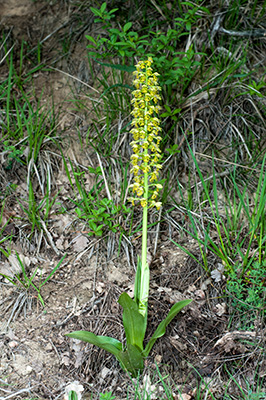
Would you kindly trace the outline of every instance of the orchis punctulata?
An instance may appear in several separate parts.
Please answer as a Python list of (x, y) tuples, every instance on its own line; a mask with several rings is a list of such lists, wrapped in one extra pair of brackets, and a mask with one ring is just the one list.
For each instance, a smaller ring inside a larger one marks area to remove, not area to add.
[(149, 267), (147, 261), (147, 251), (148, 209), (155, 206), (159, 210), (162, 204), (158, 200), (159, 191), (163, 186), (158, 182), (159, 171), (161, 167), (160, 160), (161, 156), (159, 146), (161, 139), (159, 135), (161, 130), (157, 116), (160, 108), (158, 104), (160, 99), (158, 81), (158, 74), (151, 71), (152, 59), (148, 57), (148, 61), (140, 61), (136, 66), (134, 85), (136, 89), (133, 93), (134, 97), (132, 101), (134, 108), (132, 112), (133, 117), (131, 132), (134, 140), (131, 144), (133, 151), (131, 158), (132, 167), (131, 171), (134, 175), (134, 182), (131, 186), (134, 196), (130, 199), (134, 205), (134, 201), (139, 201), (143, 209), (142, 232), (142, 255), (138, 259), (133, 299), (125, 292), (120, 295), (118, 302), (123, 307), (123, 322), (126, 338), (126, 345), (114, 338), (105, 336), (100, 336), (88, 331), (78, 331), (67, 334), (67, 336), (93, 344), (111, 353), (117, 358), (124, 369), (136, 377), (144, 369), (144, 359), (147, 358), (156, 340), (165, 334), (166, 327), (172, 320), (192, 300), (183, 300), (173, 305), (165, 319), (161, 321), (144, 349), (144, 342), (147, 325), (147, 321), (149, 286)]

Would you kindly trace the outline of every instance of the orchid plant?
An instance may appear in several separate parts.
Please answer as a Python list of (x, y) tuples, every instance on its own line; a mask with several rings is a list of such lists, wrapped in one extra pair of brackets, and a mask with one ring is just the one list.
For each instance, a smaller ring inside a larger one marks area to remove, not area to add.
[(132, 168), (131, 172), (134, 177), (134, 182), (131, 187), (133, 193), (130, 199), (134, 207), (136, 202), (140, 202), (143, 210), (142, 239), (142, 249), (141, 258), (138, 257), (133, 300), (126, 292), (120, 295), (118, 302), (123, 307), (123, 322), (126, 338), (125, 347), (119, 340), (105, 336), (98, 336), (91, 332), (85, 331), (70, 332), (67, 336), (87, 342), (102, 348), (111, 353), (117, 358), (123, 369), (131, 373), (134, 378), (144, 369), (144, 360), (149, 354), (156, 340), (165, 334), (166, 327), (181, 310), (193, 300), (183, 300), (173, 305), (165, 319), (161, 322), (148, 342), (145, 348), (143, 344), (147, 326), (149, 286), (150, 274), (147, 255), (148, 210), (153, 207), (160, 209), (162, 203), (157, 200), (162, 185), (158, 182), (159, 172), (162, 167), (160, 163), (161, 157), (160, 143), (161, 139), (160, 133), (162, 130), (158, 116), (160, 108), (159, 104), (160, 98), (160, 87), (158, 83), (158, 73), (152, 71), (152, 59), (148, 57), (147, 61), (140, 61), (136, 66), (134, 85), (136, 89), (133, 93), (133, 116), (131, 133), (133, 137), (131, 144), (133, 152), (131, 159)]

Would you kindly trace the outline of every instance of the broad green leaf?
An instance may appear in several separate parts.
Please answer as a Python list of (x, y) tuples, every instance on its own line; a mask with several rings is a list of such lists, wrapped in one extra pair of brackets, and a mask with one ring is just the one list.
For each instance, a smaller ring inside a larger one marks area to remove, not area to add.
[(120, 362), (124, 369), (125, 369), (133, 375), (133, 377), (137, 377), (138, 373), (139, 372), (143, 370), (144, 366), (144, 361), (143, 363), (144, 358), (141, 353), (139, 349), (133, 345), (129, 344), (127, 350), (123, 352), (120, 354), (122, 362), (120, 360)]
[(101, 13), (98, 9), (91, 7), (90, 6), (90, 10), (95, 14), (93, 15), (100, 16), (101, 16)]
[(92, 42), (96, 45), (97, 45), (97, 43), (95, 39), (91, 36), (89, 35), (85, 35), (86, 39), (87, 39)]
[(137, 376), (138, 372), (143, 369), (143, 357), (140, 350), (135, 346), (131, 344), (128, 345), (128, 349), (126, 351), (122, 351), (122, 343), (119, 341), (113, 338), (105, 336), (97, 336), (91, 332), (85, 331), (76, 331), (65, 335), (66, 336), (84, 341), (97, 346), (107, 351), (115, 356), (120, 363), (123, 369), (129, 371), (133, 376)]
[(125, 331), (127, 342), (127, 348), (131, 345), (137, 346), (141, 352), (143, 349), (143, 342), (146, 330), (146, 321), (144, 317), (139, 313), (137, 303), (126, 293), (122, 293), (119, 298), (118, 302), (123, 308), (123, 323)]
[(192, 300), (188, 299), (190, 300), (183, 300), (173, 305), (168, 314), (166, 318), (161, 322), (153, 335), (149, 341), (142, 354), (146, 358), (149, 354), (156, 340), (164, 335), (166, 330), (167, 325), (171, 322), (176, 315), (186, 306), (192, 302)]
[(114, 8), (116, 9), (111, 9), (113, 10), (109, 11), (109, 14), (111, 14), (117, 11), (118, 9), (119, 8)]
[(131, 28), (132, 24), (133, 23), (129, 22), (125, 24), (123, 28), (124, 33), (125, 32), (129, 30)]
[(111, 28), (110, 30), (109, 28), (109, 32), (113, 34), (115, 34), (119, 36), (121, 32), (120, 30), (115, 28)]
[(89, 227), (94, 231), (98, 230), (97, 229), (97, 226), (95, 222), (91, 220), (89, 222)]
[(107, 5), (105, 1), (101, 6), (100, 10), (102, 14), (105, 10)]
[(122, 350), (122, 343), (116, 339), (110, 337), (104, 336), (98, 336), (92, 333), (93, 332), (83, 331), (75, 331), (70, 333), (66, 334), (68, 337), (84, 341), (97, 346), (107, 351), (116, 356), (116, 358), (120, 360), (120, 353)]

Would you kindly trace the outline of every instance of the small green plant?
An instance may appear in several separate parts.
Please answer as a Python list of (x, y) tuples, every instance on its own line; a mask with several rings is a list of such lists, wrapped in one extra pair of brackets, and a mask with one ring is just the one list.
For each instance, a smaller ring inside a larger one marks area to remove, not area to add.
[(8, 250), (4, 249), (1, 245), (4, 243), (8, 241), (11, 241), (12, 237), (13, 236), (8, 235), (4, 236), (4, 230), (7, 225), (9, 221), (7, 221), (2, 227), (3, 214), (5, 205), (5, 201), (3, 201), (3, 202), (0, 213), (0, 227), (1, 225), (0, 232), (0, 253), (1, 253), (7, 258), (11, 253), (9, 249)]
[(115, 396), (112, 396), (112, 392), (110, 391), (111, 392), (101, 393), (100, 394), (99, 400), (114, 400), (115, 398)]
[(140, 203), (143, 209), (142, 230), (142, 254), (138, 258), (133, 300), (126, 292), (120, 295), (118, 302), (123, 307), (123, 322), (126, 338), (126, 347), (117, 339), (105, 336), (96, 336), (93, 332), (82, 331), (70, 332), (67, 336), (93, 344), (113, 354), (119, 361), (122, 368), (136, 377), (144, 369), (144, 360), (149, 354), (156, 340), (164, 335), (167, 326), (184, 307), (193, 300), (184, 300), (173, 305), (167, 316), (159, 325), (144, 349), (143, 343), (147, 327), (147, 323), (149, 288), (149, 278), (150, 274), (147, 259), (148, 209), (155, 207), (160, 210), (161, 204), (158, 200), (159, 190), (163, 187), (158, 181), (159, 172), (162, 167), (160, 161), (161, 157), (159, 145), (161, 140), (160, 131), (161, 133), (160, 121), (157, 115), (159, 111), (160, 89), (158, 85), (158, 73), (154, 73), (151, 67), (152, 59), (148, 57), (148, 60), (139, 62), (136, 67), (134, 85), (136, 89), (133, 93), (134, 97), (132, 101), (134, 108), (132, 112), (133, 118), (131, 132), (134, 140), (130, 143), (134, 153), (131, 157), (132, 167), (131, 171), (134, 176), (134, 182), (131, 186), (134, 196), (130, 199), (133, 205), (136, 201)]
[(9, 73), (8, 78), (3, 81), (0, 85), (1, 91), (0, 97), (2, 108), (5, 110), (4, 117), (1, 121), (2, 135), (6, 140), (17, 139), (23, 139), (24, 135), (24, 130), (28, 129), (32, 131), (31, 135), (34, 135), (34, 131), (38, 129), (43, 122), (39, 120), (42, 118), (42, 113), (40, 113), (39, 104), (35, 112), (28, 99), (32, 97), (32, 94), (24, 94), (24, 88), (25, 84), (29, 84), (34, 74), (44, 66), (40, 65), (36, 66), (24, 74), (23, 72), (24, 68), (24, 42), (21, 43), (19, 66), (17, 69), (13, 59), (13, 49), (6, 57), (6, 62), (9, 68)]
[(101, 167), (97, 167), (96, 169), (89, 167), (89, 172), (95, 174), (95, 183), (90, 191), (87, 191), (84, 179), (85, 172), (80, 170), (78, 167), (75, 169), (70, 159), (69, 161), (75, 182), (75, 186), (72, 181), (69, 170), (64, 158), (65, 167), (69, 181), (76, 194), (76, 200), (70, 199), (70, 201), (76, 205), (75, 211), (79, 219), (86, 221), (90, 230), (88, 233), (89, 237), (94, 235), (101, 237), (107, 231), (116, 232), (122, 229), (118, 221), (118, 217), (122, 214), (127, 214), (132, 211), (124, 205), (116, 205), (111, 198), (102, 197), (102, 192), (104, 188), (104, 179), (99, 179), (102, 175)]
[[(264, 98), (265, 94), (266, 83), (263, 81), (257, 83), (255, 80), (252, 80), (247, 87), (248, 91), (246, 92), (244, 92), (244, 94), (248, 93), (252, 96), (257, 96), (263, 98)], [(265, 90), (262, 90), (263, 89)]]
[[(238, 379), (235, 378), (235, 374), (232, 374), (228, 369), (225, 363), (225, 369), (229, 376), (229, 382), (235, 384), (234, 392), (238, 391), (238, 398), (245, 400), (264, 400), (266, 395), (265, 391), (262, 391), (263, 387), (262, 382), (264, 381), (259, 376), (258, 372), (258, 368), (256, 366), (254, 373), (254, 377), (251, 381), (252, 383), (244, 377), (244, 383), (239, 383)], [(226, 387), (224, 395), (224, 400), (232, 400), (232, 396), (227, 393), (230, 386), (228, 383), (228, 387)]]
[(71, 390), (68, 395), (68, 400), (78, 400), (78, 396), (76, 392), (77, 391)]
[(253, 327), (253, 323), (256, 317), (263, 312), (263, 308), (265, 303), (266, 293), (266, 260), (263, 260), (262, 265), (256, 260), (243, 275), (243, 269), (239, 267), (234, 271), (230, 275), (227, 282), (227, 293), (231, 299), (231, 307), (240, 317), (241, 325), (245, 330), (249, 325), (249, 328)]
[[(209, 14), (209, 10), (202, 6), (196, 6), (192, 3), (187, 1), (180, 3), (181, 9), (183, 5), (187, 11), (183, 13), (182, 17), (176, 18), (173, 24), (173, 29), (169, 29), (165, 32), (159, 29), (153, 31), (150, 27), (146, 27), (144, 34), (142, 35), (132, 29), (132, 22), (127, 22), (122, 26), (113, 27), (111, 20), (118, 9), (113, 9), (108, 12), (106, 3), (104, 2), (99, 10), (91, 6), (91, 10), (96, 17), (95, 22), (100, 22), (107, 33), (106, 37), (100, 35), (96, 38), (86, 34), (86, 38), (90, 41), (89, 48), (89, 57), (91, 57), (102, 65), (108, 65), (113, 68), (129, 71), (131, 67), (127, 65), (134, 61), (134, 57), (144, 58), (148, 56), (152, 57), (155, 65), (161, 76), (161, 84), (167, 88), (167, 95), (171, 104), (171, 98), (172, 88), (179, 86), (181, 98), (187, 85), (191, 80), (200, 64), (196, 59), (196, 53), (191, 45), (186, 52), (177, 52), (176, 50), (183, 39), (183, 36), (188, 36), (192, 26), (200, 17), (200, 13)], [(105, 64), (100, 61), (101, 59), (110, 60), (117, 57), (121, 60), (121, 64)]]
[(112, 232), (116, 232), (119, 225), (115, 223), (115, 217), (119, 214), (121, 210), (121, 206), (115, 206), (112, 201), (107, 199), (108, 198), (104, 198), (93, 204), (93, 199), (91, 205), (90, 210), (87, 209), (85, 213), (83, 211), (80, 204), (75, 210), (79, 219), (83, 219), (87, 222), (90, 229), (87, 236), (102, 236), (106, 228)]
[(4, 141), (3, 146), (3, 150), (4, 154), (7, 154), (7, 158), (5, 164), (4, 163), (4, 168), (5, 170), (9, 170), (13, 167), (14, 161), (15, 161), (23, 165), (26, 163), (22, 161), (22, 156), (25, 149), (24, 147), (17, 148), (17, 146), (12, 144), (9, 144), (9, 141)]
[[(249, 269), (253, 262), (257, 260), (261, 265), (266, 247), (265, 207), (266, 199), (266, 177), (264, 172), (266, 157), (264, 157), (258, 179), (257, 187), (253, 196), (248, 194), (247, 185), (242, 191), (236, 179), (236, 167), (230, 177), (233, 183), (233, 188), (230, 196), (225, 189), (226, 201), (224, 205), (226, 219), (222, 214), (219, 201), (218, 183), (213, 164), (212, 185), (212, 191), (210, 191), (191, 148), (189, 147), (202, 187), (202, 191), (204, 198), (204, 202), (208, 205), (211, 215), (206, 221), (204, 228), (200, 230), (198, 227), (197, 219), (186, 203), (185, 207), (191, 226), (191, 230), (184, 230), (191, 236), (198, 241), (203, 261), (202, 267), (209, 272), (206, 256), (207, 250), (209, 250), (220, 258), (225, 268), (225, 272), (229, 277), (240, 264), (243, 276)], [(218, 236), (217, 240), (212, 239), (211, 232), (214, 226)], [(176, 243), (183, 250), (197, 261), (195, 257), (183, 247)], [(256, 246), (257, 252), (251, 255), (252, 246)], [(243, 215), (248, 226), (245, 230)], [(181, 198), (182, 193), (180, 188)]]
[[(236, 166), (234, 166), (233, 172), (228, 175), (232, 184), (229, 192), (223, 180), (218, 182), (213, 164), (212, 183), (211, 189), (204, 178), (194, 154), (190, 148), (192, 158), (199, 177), (202, 189), (200, 202), (210, 209), (210, 216), (202, 216), (203, 225), (198, 215), (191, 210), (193, 204), (185, 201), (179, 186), (181, 196), (189, 222), (189, 228), (184, 230), (197, 241), (202, 259), (202, 261), (184, 247), (173, 241), (175, 244), (202, 266), (207, 273), (211, 275), (211, 270), (208, 264), (207, 254), (209, 251), (217, 256), (225, 267), (223, 273), (227, 280), (227, 293), (231, 301), (232, 309), (240, 320), (241, 327), (251, 327), (257, 315), (263, 315), (263, 306), (266, 294), (266, 280), (264, 255), (266, 248), (265, 210), (266, 196), (265, 155), (261, 165), (261, 169), (257, 179), (257, 187), (251, 195), (247, 185), (243, 186), (243, 181), (239, 184), (237, 180)], [(221, 193), (224, 189), (224, 214), (221, 207)], [(213, 236), (213, 229), (216, 233), (216, 237)]]
[[(6, 242), (9, 241), (11, 241), (12, 237), (13, 236), (5, 236), (2, 238), (1, 236), (0, 243), (0, 253), (2, 253), (7, 259), (8, 257), (11, 253), (9, 249), (8, 250), (4, 249), (1, 245)], [(0, 235), (2, 234), (4, 227), (1, 229), (0, 230)]]
[(31, 180), (29, 180), (28, 195), (28, 200), (23, 202), (19, 201), (18, 202), (27, 219), (30, 226), (30, 233), (29, 235), (31, 238), (36, 228), (39, 232), (44, 231), (47, 236), (47, 231), (46, 226), (50, 212), (56, 200), (58, 194), (57, 194), (51, 198), (49, 188), (49, 181), (47, 181), (47, 189), (45, 194), (42, 200), (38, 201), (35, 196)]
[(9, 170), (17, 166), (27, 166), (27, 184), (32, 176), (36, 177), (41, 189), (43, 196), (47, 180), (51, 183), (50, 179), (53, 174), (52, 167), (53, 163), (49, 162), (49, 156), (43, 156), (43, 152), (47, 149), (48, 145), (55, 143), (60, 140), (56, 136), (56, 129), (57, 117), (55, 114), (53, 106), (46, 109), (41, 103), (41, 97), (37, 102), (34, 91), (25, 91), (25, 86), (32, 86), (31, 81), (35, 72), (43, 67), (39, 65), (28, 72), (24, 72), (25, 54), (24, 56), (25, 44), (26, 43), (22, 42), (20, 56), (19, 65), (13, 61), (13, 50), (6, 59), (7, 66), (9, 67), (9, 73), (8, 78), (1, 83), (1, 96), (0, 94), (1, 107), (4, 111), (0, 122), (2, 133), (1, 152), (3, 148), (4, 162), (4, 169)]
[(16, 276), (11, 278), (11, 277), (7, 275), (0, 273), (0, 275), (7, 279), (11, 284), (20, 289), (25, 291), (29, 291), (30, 288), (33, 288), (37, 293), (38, 299), (43, 307), (45, 308), (45, 304), (43, 299), (41, 295), (41, 289), (45, 284), (55, 273), (62, 263), (65, 257), (66, 256), (63, 256), (56, 266), (51, 272), (45, 280), (44, 280), (37, 285), (33, 282), (36, 275), (40, 268), (39, 265), (29, 277), (26, 270), (26, 269), (21, 259), (18, 254), (19, 253), (16, 253), (17, 259), (21, 268), (22, 276), (18, 273), (14, 275)]

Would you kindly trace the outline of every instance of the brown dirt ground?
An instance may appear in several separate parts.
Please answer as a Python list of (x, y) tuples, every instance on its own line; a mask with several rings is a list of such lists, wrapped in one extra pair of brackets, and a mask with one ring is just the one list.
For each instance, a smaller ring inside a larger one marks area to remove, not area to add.
[[(125, 255), (106, 258), (106, 242), (85, 236), (81, 227), (73, 226), (74, 216), (70, 213), (63, 216), (51, 215), (50, 230), (57, 254), (46, 239), (38, 256), (34, 256), (31, 247), (28, 252), (16, 235), (11, 245), (12, 255), (16, 251), (23, 257), (28, 256), (28, 269), (33, 270), (40, 265), (40, 282), (49, 274), (65, 253), (66, 257), (56, 273), (42, 288), (41, 293), (45, 303), (45, 310), (41, 305), (34, 290), (23, 292), (9, 285), (3, 279), (0, 284), (1, 323), (0, 336), (0, 399), (14, 398), (63, 399), (67, 384), (77, 381), (85, 388), (85, 398), (97, 398), (97, 393), (111, 389), (118, 399), (125, 399), (130, 380), (120, 369), (118, 363), (113, 357), (94, 347), (65, 337), (65, 333), (75, 330), (86, 329), (102, 335), (111, 335), (123, 341), (121, 313), (117, 300), (122, 290), (133, 291), (134, 268), (130, 266)], [(266, 370), (265, 360), (260, 357), (260, 348), (264, 342), (262, 329), (256, 341), (251, 332), (246, 334), (246, 344), (241, 343), (237, 334), (226, 338), (221, 343), (217, 341), (225, 336), (229, 317), (222, 296), (224, 283), (215, 284), (202, 272), (194, 261), (188, 257), (162, 234), (156, 254), (151, 263), (151, 292), (148, 329), (147, 336), (151, 334), (174, 302), (184, 298), (193, 298), (194, 302), (177, 317), (168, 329), (165, 337), (157, 343), (148, 360), (145, 373), (155, 374), (155, 360), (163, 372), (171, 376), (170, 383), (174, 382), (192, 400), (196, 398), (195, 389), (201, 383), (199, 373), (217, 398), (223, 398), (224, 387), (224, 363), (241, 359), (245, 378), (252, 380), (254, 375), (254, 366), (261, 363), (261, 371)], [(69, 20), (70, 14), (63, 1), (56, 4), (29, 0), (2, 0), (0, 11), (1, 24), (4, 29), (12, 29), (13, 40), (44, 38)], [(63, 110), (60, 126), (65, 136), (71, 138), (70, 155), (74, 155), (84, 166), (89, 161), (76, 144), (75, 118), (67, 101), (71, 96), (71, 81), (67, 75), (56, 72), (39, 72), (35, 78), (37, 96), (44, 88), (43, 101), (50, 102), (53, 93), (56, 106)], [(58, 162), (55, 178), (57, 190), (61, 189), (58, 199), (62, 203), (67, 200), (68, 180), (64, 174), (62, 164)], [(76, 70), (86, 59), (85, 44), (77, 42), (70, 59)], [(45, 42), (45, 52), (56, 52), (55, 36)], [(197, 245), (177, 235), (173, 238), (180, 243), (185, 242), (197, 256)], [(11, 198), (9, 212), (15, 215), (20, 211), (13, 209)], [(25, 192), (25, 185), (20, 183), (17, 190), (21, 193)], [(91, 176), (87, 175), (88, 186), (91, 185)], [(217, 264), (217, 260), (211, 259), (212, 266)], [(65, 66), (63, 59), (60, 68)]]

